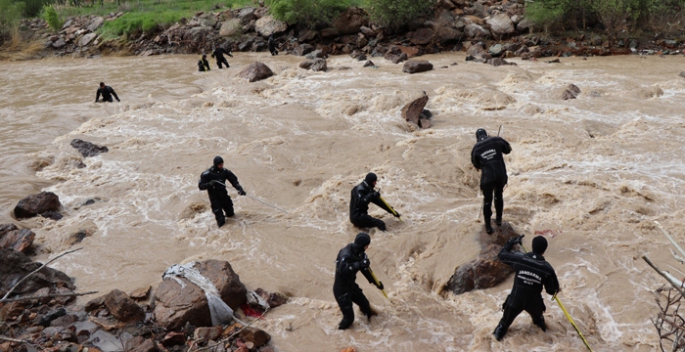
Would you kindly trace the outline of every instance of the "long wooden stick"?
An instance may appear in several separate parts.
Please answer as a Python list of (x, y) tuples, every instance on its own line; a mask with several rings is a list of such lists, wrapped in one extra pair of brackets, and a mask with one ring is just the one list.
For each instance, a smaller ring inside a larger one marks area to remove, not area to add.
[(18, 339), (11, 338), (4, 336), (0, 335), (0, 340), (5, 341), (17, 343), (27, 344), (33, 346), (42, 351), (47, 351), (46, 349), (30, 341)]
[(74, 293), (52, 294), (45, 295), (39, 296), (35, 296), (15, 298), (7, 299), (1, 301), (2, 303), (9, 302), (25, 301), (41, 299), (47, 298), (64, 297), (72, 297), (88, 295), (94, 294), (100, 291), (88, 291), (90, 292)]
[(643, 260), (645, 260), (649, 266), (651, 266), (656, 272), (667, 280), (681, 295), (685, 296), (685, 292), (682, 288), (683, 284), (676, 281), (671, 281), (674, 279), (656, 267), (646, 256), (642, 256)]
[(658, 221), (654, 221), (654, 222), (659, 228), (662, 232), (667, 238), (678, 250), (685, 258), (685, 251), (681, 246), (677, 244), (673, 238), (669, 235)]
[(17, 287), (31, 276), (38, 272), (45, 267), (50, 263), (63, 256), (70, 253), (83, 249), (83, 247), (82, 247), (75, 249), (64, 252), (61, 254), (50, 260), (37, 269), (27, 275), (18, 282), (4, 295), (2, 299), (0, 299), (0, 302), (4, 302), (9, 296)]

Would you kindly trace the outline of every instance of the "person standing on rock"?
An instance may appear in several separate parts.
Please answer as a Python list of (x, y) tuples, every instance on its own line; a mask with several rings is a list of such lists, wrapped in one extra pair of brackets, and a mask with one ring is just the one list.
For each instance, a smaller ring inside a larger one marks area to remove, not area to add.
[(507, 141), (500, 137), (490, 137), (485, 130), (481, 128), (476, 131), (477, 142), (474, 146), (471, 153), (471, 160), (474, 167), (481, 171), (480, 189), (481, 189), (484, 197), (483, 206), (483, 212), (486, 232), (489, 234), (493, 233), (493, 229), (491, 225), (493, 194), (494, 192), (494, 198), (496, 214), (495, 224), (500, 227), (502, 223), (503, 201), (502, 194), (504, 188), (508, 181), (507, 173), (503, 155), (511, 153), (511, 146)]
[(227, 60), (223, 55), (225, 54), (233, 58), (232, 54), (221, 46), (219, 46), (214, 49), (212, 54), (211, 55), (212, 58), (216, 58), (217, 65), (219, 69), (222, 69), (222, 64), (226, 66), (226, 69), (230, 67)]
[(198, 185), (200, 190), (207, 190), (212, 210), (215, 216), (218, 226), (221, 227), (225, 224), (225, 217), (230, 217), (234, 216), (234, 210), (232, 201), (226, 190), (226, 179), (238, 192), (243, 197), (246, 193), (238, 182), (238, 178), (229, 170), (223, 167), (224, 160), (219, 156), (215, 156), (212, 167), (211, 167), (201, 174), (201, 178)]
[(370, 262), (365, 252), (370, 245), (371, 239), (368, 234), (361, 232), (356, 237), (353, 243), (349, 244), (340, 250), (337, 256), (336, 261), (335, 282), (334, 280), (333, 291), (334, 295), (343, 315), (341, 322), (339, 324), (338, 329), (343, 330), (349, 328), (354, 321), (353, 303), (357, 304), (364, 315), (370, 320), (372, 316), (377, 315), (371, 308), (368, 300), (363, 293), (361, 289), (356, 283), (356, 274), (360, 271), (370, 283), (375, 285), (380, 290), (384, 289), (383, 283), (379, 281), (377, 286), (369, 268)]
[(278, 51), (277, 51), (275, 42), (273, 38), (273, 35), (270, 35), (267, 42), (269, 51), (270, 52), (272, 56), (278, 55)]
[(401, 215), (393, 210), (382, 200), (379, 191), (373, 191), (378, 179), (376, 173), (368, 173), (364, 181), (352, 189), (351, 193), (350, 210), (350, 219), (351, 223), (360, 228), (371, 228), (376, 227), (382, 231), (386, 231), (386, 225), (382, 220), (371, 217), (368, 213), (369, 203), (373, 203), (399, 218)]
[(205, 54), (203, 54), (201, 58), (198, 62), (199, 71), (201, 72), (210, 71), (210, 68), (209, 63), (207, 59), (207, 55)]
[(112, 95), (116, 98), (117, 102), (120, 102), (120, 100), (115, 92), (112, 87), (108, 86), (106, 86), (104, 82), (100, 82), (100, 87), (97, 91), (96, 96), (96, 103), (99, 102), (99, 99), (102, 94), (102, 102), (113, 102)]
[(546, 331), (546, 326), (543, 313), (546, 309), (541, 294), (543, 286), (548, 294), (555, 295), (560, 291), (558, 279), (553, 268), (543, 257), (548, 245), (547, 240), (541, 236), (536, 236), (531, 243), (533, 251), (525, 254), (518, 252), (512, 253), (511, 249), (516, 244), (520, 244), (524, 236), (522, 235), (508, 241), (498, 255), (499, 259), (512, 267), (515, 271), (515, 278), (513, 287), (503, 306), (503, 316), (493, 333), (498, 342), (505, 336), (509, 327), (516, 317), (524, 310), (529, 313), (535, 325)]

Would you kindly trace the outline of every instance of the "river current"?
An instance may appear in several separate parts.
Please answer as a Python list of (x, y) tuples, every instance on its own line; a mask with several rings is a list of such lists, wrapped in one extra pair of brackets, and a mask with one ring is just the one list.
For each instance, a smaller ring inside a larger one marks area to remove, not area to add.
[[(579, 351), (585, 348), (559, 307), (546, 296), (548, 332), (541, 332), (523, 312), (500, 343), (491, 336), (501, 316), (500, 308), (511, 288), (512, 278), (494, 288), (444, 297), (439, 292), (456, 267), (475, 258), (480, 249), (476, 241), (482, 230), (479, 174), (469, 163), (477, 127), (496, 134), (500, 125), (513, 150), (506, 158), (510, 181), (504, 193), (504, 220), (526, 235), (527, 247), (537, 231), (549, 239), (546, 257), (556, 270), (562, 288), (561, 299), (595, 351), (657, 351), (658, 336), (650, 320), (657, 312), (653, 291), (665, 283), (641, 259), (642, 254), (682, 278), (667, 241), (652, 221), (657, 220), (680, 242), (685, 244), (682, 207), (685, 203), (685, 164), (681, 161), (685, 137), (685, 79), (680, 76), (683, 57), (632, 56), (600, 58), (562, 58), (559, 64), (513, 59), (517, 66), (493, 66), (465, 61), (463, 53), (424, 56), (436, 66), (433, 71), (411, 75), (400, 72), (402, 67), (376, 57), (377, 68), (368, 68), (348, 57), (330, 57), (327, 72), (310, 72), (298, 68), (299, 57), (236, 53), (229, 69), (196, 72), (197, 56), (172, 56), (83, 59), (50, 59), (0, 64), (0, 220), (31, 228), (37, 235), (35, 245), (39, 261), (71, 247), (70, 235), (83, 229), (90, 235), (79, 245), (85, 248), (50, 264), (75, 278), (79, 291), (121, 289), (128, 292), (160, 281), (162, 273), (172, 264), (205, 259), (228, 260), (248, 288), (284, 292), (292, 297), (289, 303), (270, 312), (258, 325), (269, 332), (278, 351), (337, 351), (353, 345), (359, 351)], [(372, 242), (368, 252), (373, 267), (390, 296), (390, 301), (359, 275), (358, 282), (380, 315), (369, 323), (358, 315), (351, 330), (337, 331), (341, 315), (332, 293), (335, 254), (360, 231), (348, 222), (349, 192), (370, 170), (378, 174), (382, 196), (403, 215), (403, 223), (372, 205), (370, 214), (386, 220), (388, 232), (371, 231)], [(237, 215), (218, 230), (205, 192), (197, 190), (198, 178), (219, 154), (250, 195), (287, 210), (287, 214), (231, 191)], [(10, 212), (20, 198), (43, 190), (57, 193), (65, 209), (60, 222), (39, 218), (16, 222)], [(431, 129), (413, 130), (401, 119), (400, 108), (425, 92), (431, 97), (426, 107), (433, 113)], [(235, 75), (256, 59), (265, 63), (277, 74), (264, 81), (249, 84)], [(110, 147), (108, 153), (85, 159), (69, 144), (75, 137)], [(100, 80), (116, 89), (122, 103), (93, 104)], [(577, 99), (562, 101), (561, 94), (570, 83), (582, 89)]]

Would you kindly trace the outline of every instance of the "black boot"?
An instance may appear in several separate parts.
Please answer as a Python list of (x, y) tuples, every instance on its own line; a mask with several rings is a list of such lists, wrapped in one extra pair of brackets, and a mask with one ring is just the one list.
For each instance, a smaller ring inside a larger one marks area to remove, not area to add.
[(495, 337), (497, 341), (501, 341), (506, 333), (507, 332), (503, 332), (503, 330), (499, 324), (494, 331), (493, 334)]
[(502, 223), (502, 218), (503, 217), (500, 216), (496, 217), (495, 224), (500, 227), (501, 227)]
[(535, 322), (535, 326), (536, 325), (541, 328), (543, 332), (546, 332), (546, 324), (544, 318), (544, 316), (542, 316), (539, 321)]
[(351, 321), (344, 319), (339, 323), (338, 329), (340, 330), (344, 330), (347, 329), (352, 325), (352, 321)]
[(487, 234), (492, 234), (494, 231), (491, 225), (491, 223), (489, 219), (485, 221), (485, 229)]

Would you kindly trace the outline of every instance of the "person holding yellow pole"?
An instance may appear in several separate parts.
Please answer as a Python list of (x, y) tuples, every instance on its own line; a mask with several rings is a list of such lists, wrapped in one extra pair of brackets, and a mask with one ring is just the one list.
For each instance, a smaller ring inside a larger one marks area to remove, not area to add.
[(358, 305), (362, 313), (366, 315), (369, 321), (377, 313), (372, 310), (369, 302), (356, 282), (356, 275), (360, 270), (369, 283), (373, 284), (380, 290), (384, 292), (384, 284), (378, 280), (370, 269), (370, 262), (368, 257), (365, 252), (369, 247), (371, 240), (369, 235), (362, 232), (357, 235), (353, 243), (349, 244), (340, 250), (337, 256), (336, 261), (335, 282), (334, 280), (333, 291), (334, 295), (344, 317), (339, 324), (338, 329), (343, 330), (349, 328), (354, 321), (353, 303)]
[(376, 227), (382, 231), (386, 230), (385, 222), (379, 219), (371, 217), (368, 213), (369, 203), (373, 203), (385, 210), (394, 216), (401, 219), (401, 215), (397, 212), (384, 201), (378, 191), (374, 190), (377, 182), (377, 174), (369, 172), (361, 183), (353, 188), (351, 192), (350, 209), (350, 219), (351, 223), (360, 228), (371, 228)]
[(516, 273), (513, 287), (503, 306), (503, 316), (493, 333), (498, 342), (505, 336), (509, 327), (516, 317), (524, 310), (529, 313), (535, 325), (546, 331), (546, 326), (543, 313), (546, 309), (541, 293), (543, 286), (548, 294), (554, 295), (561, 290), (555, 271), (543, 256), (548, 246), (547, 240), (541, 236), (536, 236), (532, 242), (533, 251), (527, 253), (511, 252), (512, 246), (520, 244), (524, 235), (508, 240), (498, 255), (499, 259), (513, 268)]

